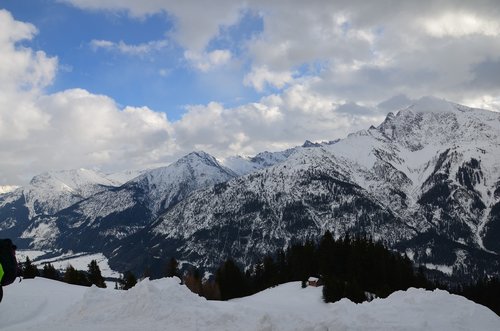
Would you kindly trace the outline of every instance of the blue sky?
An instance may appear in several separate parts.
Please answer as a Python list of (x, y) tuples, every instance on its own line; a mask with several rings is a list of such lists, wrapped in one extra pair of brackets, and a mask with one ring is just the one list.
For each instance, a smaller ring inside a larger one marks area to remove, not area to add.
[[(34, 24), (39, 31), (35, 38), (25, 44), (34, 49), (42, 50), (49, 55), (58, 57), (60, 67), (57, 76), (52, 85), (47, 87), (47, 92), (56, 92), (65, 89), (79, 87), (95, 93), (111, 96), (121, 105), (144, 106), (167, 113), (171, 120), (179, 119), (188, 104), (204, 104), (215, 100), (230, 106), (257, 100), (259, 95), (252, 88), (241, 85), (245, 67), (249, 65), (244, 60), (228, 69), (216, 70), (201, 74), (190, 67), (183, 57), (184, 49), (166, 35), (174, 28), (174, 20), (165, 13), (153, 14), (143, 18), (132, 18), (124, 12), (94, 11), (84, 11), (65, 3), (45, 0), (4, 0), (2, 6), (13, 14), (16, 19)], [(248, 14), (237, 26), (225, 28), (222, 34), (210, 42), (206, 49), (229, 48), (235, 55), (242, 52), (235, 40), (249, 37), (261, 29), (261, 22), (257, 16)], [(159, 49), (142, 54), (125, 54), (117, 50), (97, 49), (92, 46), (92, 40), (103, 40), (132, 45), (146, 44), (153, 41), (165, 40), (166, 45)]]
[(281, 150), (301, 144), (306, 140), (317, 141), (332, 140), (381, 122), (388, 111), (397, 111), (423, 96), (430, 95), (470, 106), (500, 111), (500, 82), (494, 74), (500, 72), (500, 4), (497, 0), (426, 0), (418, 1), (310, 0), (265, 1), (213, 0), (208, 2), (193, 0), (5, 0), (0, 3), (0, 165), (0, 185), (26, 183), (34, 175), (44, 171), (85, 167), (109, 172), (165, 165), (194, 150), (204, 150), (222, 160), (233, 155), (254, 155), (259, 152)]

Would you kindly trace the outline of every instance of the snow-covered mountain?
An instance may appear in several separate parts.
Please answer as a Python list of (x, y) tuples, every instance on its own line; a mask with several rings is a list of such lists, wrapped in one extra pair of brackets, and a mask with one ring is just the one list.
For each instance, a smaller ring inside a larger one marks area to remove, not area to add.
[(11, 185), (2, 185), (4, 186), (0, 186), (0, 195), (2, 194), (9, 193), (19, 188), (19, 186)]
[(122, 185), (130, 180), (134, 179), (135, 178), (149, 170), (152, 170), (153, 168), (149, 169), (133, 170), (125, 170), (123, 171), (106, 174), (106, 178)]
[[(284, 161), (291, 155), (298, 150), (298, 147), (287, 149), (287, 150), (275, 152), (269, 152), (267, 151), (259, 153), (253, 157), (243, 156), (234, 156), (226, 158), (223, 163), (225, 166), (229, 168), (239, 176), (244, 175), (265, 168), (275, 165)], [(310, 143), (308, 140), (306, 143)]]
[(118, 183), (109, 179), (104, 175), (88, 169), (71, 170), (52, 172), (48, 172), (34, 177), (27, 188), (23, 188), (22, 193), (25, 199), (31, 217), (38, 215), (50, 215), (70, 206), (77, 202), (87, 198), (110, 187), (118, 186)]
[(86, 169), (78, 169), (74, 170), (70, 170), (47, 172), (34, 177), (27, 186), (18, 188), (10, 192), (0, 195), (0, 230), (6, 234), (17, 238), (22, 232), (36, 217), (52, 215), (78, 202), (88, 198), (102, 191), (118, 185), (118, 183), (109, 179), (104, 175), (94, 171)]
[(475, 275), (498, 273), (500, 264), (498, 257), (500, 181), (500, 114), (484, 110), (470, 108), (433, 98), (423, 98), (411, 106), (387, 117), (381, 125), (352, 134), (345, 139), (332, 144), (307, 145), (293, 149), (293, 153), (270, 166), (194, 193), (170, 209), (133, 240), (145, 243), (137, 248), (131, 249), (133, 241), (116, 250), (111, 257), (112, 263), (128, 261), (135, 255), (172, 256), (214, 269), (224, 257), (232, 256), (246, 266), (258, 257), (285, 247), (294, 241), (316, 238), (328, 229), (338, 237), (347, 233), (367, 235), (407, 254), (417, 262), (449, 273)]
[[(46, 195), (47, 204), (37, 209), (30, 199), (15, 199), (16, 194), (23, 196), (24, 188), (0, 196), (0, 235), (7, 229), (14, 229), (35, 247), (54, 248), (103, 252), (110, 257), (111, 266), (120, 270), (133, 269), (138, 271), (157, 260), (164, 260), (172, 256), (202, 267), (215, 268), (226, 257), (231, 256), (247, 266), (261, 256), (287, 247), (292, 241), (316, 238), (328, 229), (337, 237), (350, 233), (370, 236), (407, 255), (417, 263), (459, 277), (479, 277), (485, 274), (498, 274), (500, 269), (500, 147), (500, 113), (470, 108), (435, 98), (426, 97), (395, 113), (389, 113), (381, 125), (354, 133), (342, 140), (319, 144), (310, 142), (282, 152), (263, 152), (251, 158), (239, 157), (226, 159), (223, 166), (211, 156), (202, 152), (191, 153), (169, 166), (146, 171), (118, 187), (97, 181), (99, 189), (93, 191), (88, 188), (64, 190), (50, 181), (46, 181), (54, 192)], [(23, 211), (25, 221), (17, 225), (12, 220), (12, 210)]]
[(236, 176), (232, 171), (220, 165), (215, 158), (204, 152), (194, 152), (185, 156), (169, 166), (153, 169), (145, 172), (122, 185), (98, 192), (90, 197), (76, 203), (54, 215), (35, 218), (22, 235), (26, 238), (33, 238), (33, 247), (42, 248), (61, 247), (67, 249), (92, 251), (101, 250), (115, 242), (137, 232), (163, 212), (189, 195), (192, 191), (226, 181)]

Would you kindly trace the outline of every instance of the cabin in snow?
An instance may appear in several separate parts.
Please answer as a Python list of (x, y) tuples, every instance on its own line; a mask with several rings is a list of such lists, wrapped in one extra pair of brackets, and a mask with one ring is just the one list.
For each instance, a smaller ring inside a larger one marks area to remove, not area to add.
[(309, 277), (307, 283), (308, 286), (317, 287), (323, 285), (323, 283), (319, 278), (315, 277)]

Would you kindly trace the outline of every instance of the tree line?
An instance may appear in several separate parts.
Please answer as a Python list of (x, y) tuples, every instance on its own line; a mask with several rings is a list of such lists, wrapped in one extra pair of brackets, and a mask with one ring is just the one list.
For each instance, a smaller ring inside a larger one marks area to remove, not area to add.
[[(38, 277), (41, 277), (64, 282), (69, 284), (85, 286), (91, 287), (90, 286), (94, 285), (100, 288), (106, 288), (107, 285), (96, 260), (92, 260), (88, 265), (86, 271), (76, 269), (69, 263), (64, 272), (61, 272), (54, 267), (51, 263), (44, 264), (41, 270), (35, 265), (31, 261), (27, 256), (25, 262), (21, 264), (20, 272), (21, 271), (20, 276), (27, 279)], [(134, 286), (137, 282), (136, 277), (130, 272), (126, 272), (115, 283), (115, 288), (126, 290)]]
[(384, 298), (395, 291), (408, 289), (409, 287), (424, 288), (429, 290), (439, 288), (465, 297), (475, 302), (488, 307), (500, 316), (500, 281), (496, 278), (488, 278), (463, 286), (453, 287), (427, 279), (423, 268), (415, 266), (408, 257), (389, 250), (383, 244), (364, 237), (356, 237), (352, 238), (348, 235), (336, 241), (328, 230), (318, 241), (309, 240), (304, 243), (295, 243), (285, 250), (279, 250), (272, 255), (267, 255), (251, 267), (244, 271), (230, 258), (223, 262), (215, 273), (215, 277), (203, 281), (201, 277), (202, 271), (195, 268), (184, 273), (185, 284), (194, 292), (209, 299), (225, 300), (250, 295), (280, 284), (292, 281), (301, 281), (303, 288), (307, 285), (308, 278), (312, 276), (319, 278), (323, 285), (323, 301), (334, 302), (346, 297), (354, 302), (359, 303), (375, 297)]
[[(451, 288), (445, 285), (429, 281), (425, 276), (422, 268), (416, 268), (408, 257), (389, 250), (382, 244), (365, 237), (352, 237), (348, 235), (336, 240), (328, 230), (318, 241), (309, 240), (303, 243), (294, 243), (285, 250), (279, 250), (264, 257), (257, 263), (244, 270), (231, 258), (224, 260), (212, 276), (204, 277), (203, 270), (193, 267), (181, 271), (178, 261), (172, 256), (165, 264), (162, 277), (176, 277), (193, 292), (210, 300), (226, 300), (250, 295), (286, 282), (301, 281), (304, 288), (309, 277), (317, 277), (323, 286), (323, 301), (334, 302), (346, 297), (354, 302), (359, 303), (375, 297), (384, 298), (396, 291), (413, 287), (431, 289), (440, 288), (466, 297), (471, 300), (488, 307), (500, 315), (500, 283), (498, 279), (485, 279), (473, 284)], [(91, 261), (87, 271), (75, 270), (70, 264), (62, 274), (49, 263), (44, 265), (40, 272), (27, 257), (22, 269), (24, 278), (39, 276), (62, 281), (75, 285), (106, 287), (105, 283), (96, 261)], [(137, 283), (137, 277), (130, 271), (126, 271), (115, 284), (116, 289), (129, 289)], [(151, 277), (150, 272), (147, 268), (141, 278)]]

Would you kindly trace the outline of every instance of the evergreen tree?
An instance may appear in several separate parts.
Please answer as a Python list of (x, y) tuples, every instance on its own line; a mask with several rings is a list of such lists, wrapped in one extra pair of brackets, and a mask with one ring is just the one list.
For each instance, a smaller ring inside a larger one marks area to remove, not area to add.
[(77, 273), (77, 285), (85, 286), (90, 287), (92, 284), (89, 280), (86, 272), (81, 270), (78, 270)]
[(42, 277), (55, 280), (60, 280), (61, 278), (58, 271), (55, 268), (52, 264), (48, 263), (44, 265), (41, 275)]
[(71, 284), (78, 285), (79, 281), (79, 277), (78, 272), (70, 263), (67, 267), (63, 276), (63, 281), (69, 284)]
[(99, 267), (96, 260), (92, 260), (88, 266), (88, 279), (90, 283), (97, 286), (98, 287), (102, 288), (106, 288), (105, 280), (104, 279), (102, 275)]
[(184, 279), (184, 283), (191, 291), (192, 292), (201, 295), (203, 295), (202, 279), (200, 270), (198, 268), (194, 268), (196, 269), (190, 271), (185, 275)]
[(39, 276), (39, 271), (36, 266), (32, 264), (30, 259), (27, 256), (22, 269), (23, 275), (23, 277), (27, 279), (32, 278)]
[(142, 279), (150, 279), (152, 276), (151, 268), (148, 265), (144, 270), (142, 277)]
[(173, 257), (171, 257), (166, 266), (165, 275), (167, 277), (180, 277), (180, 274), (178, 268), (179, 265), (177, 260)]
[(263, 261), (263, 282), (264, 288), (267, 288), (275, 286), (279, 283), (278, 276), (277, 267), (275, 263), (273, 258), (270, 256), (266, 256)]
[(86, 272), (77, 270), (71, 265), (68, 265), (63, 276), (63, 281), (70, 284), (76, 285), (87, 286), (91, 286), (92, 284), (89, 280)]
[(335, 241), (330, 231), (326, 231), (321, 239), (319, 244), (317, 253), (318, 259), (318, 265), (319, 273), (322, 274), (330, 273), (334, 269), (335, 265), (334, 255), (335, 245)]
[(486, 306), (493, 310), (496, 314), (500, 316), (500, 279), (496, 278), (488, 279), (485, 278), (478, 281), (477, 283), (466, 286), (464, 288), (457, 291), (457, 294), (464, 296), (469, 299), (475, 302)]
[(217, 283), (218, 282), (216, 282), (212, 280), (206, 280), (202, 285), (202, 292), (204, 297), (208, 300), (221, 300), (221, 296), (219, 287)]
[(278, 283), (284, 283), (288, 281), (289, 279), (290, 272), (287, 263), (287, 258), (285, 252), (281, 249), (276, 252), (276, 269), (277, 273)]
[(120, 280), (120, 289), (127, 290), (133, 287), (137, 284), (137, 279), (135, 275), (130, 271), (126, 271), (123, 276)]
[(239, 268), (232, 259), (227, 259), (224, 263), (216, 272), (216, 281), (219, 286), (222, 300), (226, 300), (234, 298), (241, 297), (247, 295), (247, 286), (243, 272)]
[(340, 280), (333, 276), (329, 276), (324, 279), (324, 284), (322, 292), (323, 296), (323, 300), (326, 302), (334, 302), (338, 301), (344, 297), (345, 297), (345, 283), (341, 280)]

